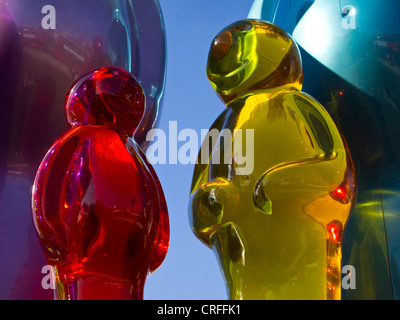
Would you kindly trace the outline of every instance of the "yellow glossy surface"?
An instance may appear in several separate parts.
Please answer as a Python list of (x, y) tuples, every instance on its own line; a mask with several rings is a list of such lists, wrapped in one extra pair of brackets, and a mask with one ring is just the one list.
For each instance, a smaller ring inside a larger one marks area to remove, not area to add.
[[(242, 129), (243, 137), (241, 149), (246, 151), (246, 129), (254, 130), (254, 168), (249, 175), (240, 175), (236, 157), (238, 144), (233, 141), (232, 164), (201, 163), (201, 152), (194, 173), (191, 192), (191, 221), (193, 230), (197, 237), (217, 253), (229, 290), (231, 299), (341, 299), (341, 246), (342, 236), (355, 199), (355, 185), (353, 169), (347, 149), (332, 119), (322, 106), (310, 96), (300, 91), (302, 75), (301, 60), (297, 46), (283, 30), (265, 22), (253, 20), (242, 20), (224, 29), (214, 40), (211, 46), (207, 69), (207, 74), (214, 88), (228, 107), (215, 122), (210, 129), (229, 130)], [(224, 145), (212, 141), (209, 161), (219, 152), (223, 160)]]

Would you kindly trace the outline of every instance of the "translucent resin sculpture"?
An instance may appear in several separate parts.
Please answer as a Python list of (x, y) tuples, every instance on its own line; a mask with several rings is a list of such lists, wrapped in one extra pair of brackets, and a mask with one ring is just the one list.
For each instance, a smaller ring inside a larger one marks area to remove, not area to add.
[(342, 291), (342, 299), (367, 300), (381, 300), (400, 299), (400, 145), (400, 94), (400, 33), (399, 2), (395, 0), (365, 1), (361, 0), (341, 1), (319, 0), (282, 0), (278, 1), (264, 0), (256, 0), (259, 6), (253, 6), (251, 17), (270, 21), (289, 32), (298, 44), (301, 51), (304, 69), (303, 89), (317, 99), (327, 110), (344, 136), (351, 154), (357, 180), (357, 200), (351, 215), (343, 241), (343, 264), (353, 266), (356, 271), (356, 289)]
[[(227, 107), (214, 123), (202, 146), (209, 144), (211, 152), (205, 163), (203, 152), (209, 148), (202, 148), (195, 169), (191, 191), (191, 222), (195, 235), (217, 253), (228, 285), (231, 299), (341, 299), (341, 248), (343, 235), (356, 194), (355, 182), (351, 158), (336, 126), (324, 108), (310, 96), (302, 92), (302, 68), (299, 49), (290, 36), (277, 26), (258, 20), (243, 20), (230, 25), (219, 33), (212, 43), (208, 60), (207, 73), (210, 82)], [(251, 172), (243, 174), (243, 163), (239, 163), (239, 157), (249, 151), (253, 150), (254, 166)], [(227, 130), (233, 134), (232, 145), (223, 144)], [(222, 161), (226, 156), (227, 150), (231, 151), (230, 161)], [(213, 136), (217, 129), (219, 133), (218, 140)], [(213, 161), (217, 154), (220, 161)]]
[(142, 88), (128, 72), (118, 68), (102, 68), (86, 75), (76, 82), (66, 99), (65, 110), (70, 129), (55, 142), (42, 161), (37, 172), (32, 191), (32, 209), (34, 223), (48, 263), (54, 267), (56, 272), (58, 299), (142, 299), (145, 280), (149, 272), (153, 271), (162, 263), (167, 251), (169, 240), (169, 225), (167, 209), (162, 189), (154, 171), (135, 142), (131, 138), (144, 114), (145, 98)]

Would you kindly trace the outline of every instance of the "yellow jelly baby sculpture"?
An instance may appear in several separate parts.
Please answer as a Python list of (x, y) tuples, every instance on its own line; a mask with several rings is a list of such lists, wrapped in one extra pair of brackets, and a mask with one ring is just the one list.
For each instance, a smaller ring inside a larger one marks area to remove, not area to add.
[(222, 30), (212, 42), (207, 65), (207, 75), (212, 85), (227, 107), (214, 123), (203, 143), (195, 169), (191, 190), (190, 208), (192, 229), (198, 238), (215, 251), (218, 257), (228, 286), (231, 299), (341, 299), (341, 252), (343, 235), (356, 195), (354, 172), (349, 153), (334, 122), (324, 108), (310, 96), (302, 91), (302, 67), (300, 54), (297, 45), (287, 33), (273, 24), (258, 20), (241, 20)]

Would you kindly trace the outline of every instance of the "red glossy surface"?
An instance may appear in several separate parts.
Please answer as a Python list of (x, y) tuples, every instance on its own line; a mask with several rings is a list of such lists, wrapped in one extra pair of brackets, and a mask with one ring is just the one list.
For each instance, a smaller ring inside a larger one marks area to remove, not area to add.
[(32, 192), (32, 208), (34, 223), (48, 263), (56, 267), (58, 298), (63, 299), (142, 299), (145, 280), (148, 274), (160, 266), (167, 252), (169, 241), (169, 224), (167, 208), (161, 186), (153, 169), (136, 143), (131, 138), (143, 115), (145, 102), (143, 90), (130, 74), (120, 68), (102, 68), (86, 75), (75, 83), (66, 100), (65, 109), (70, 129), (55, 142), (42, 161), (37, 172)]

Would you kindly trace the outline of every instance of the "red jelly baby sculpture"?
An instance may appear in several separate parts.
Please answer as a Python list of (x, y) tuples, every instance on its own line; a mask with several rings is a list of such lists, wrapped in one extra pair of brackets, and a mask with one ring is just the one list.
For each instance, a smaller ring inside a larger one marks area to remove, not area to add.
[(99, 69), (85, 75), (74, 84), (66, 99), (65, 110), (70, 129), (56, 141), (47, 153), (39, 166), (32, 189), (32, 211), (34, 224), (48, 263), (55, 272), (57, 299), (97, 300), (102, 299), (143, 299), (143, 288), (147, 276), (160, 266), (166, 255), (169, 243), (169, 224), (167, 208), (162, 188), (152, 167), (132, 137), (144, 113), (145, 97), (142, 88), (131, 74), (122, 69), (113, 67)]

